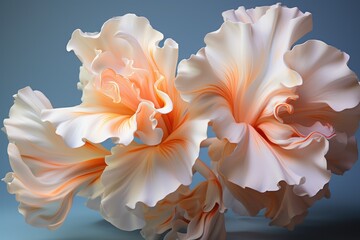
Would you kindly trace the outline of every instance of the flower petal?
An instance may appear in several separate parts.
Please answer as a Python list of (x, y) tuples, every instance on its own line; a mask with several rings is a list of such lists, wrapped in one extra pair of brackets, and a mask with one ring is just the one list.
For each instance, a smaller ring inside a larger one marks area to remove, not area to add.
[(219, 30), (209, 34), (205, 37), (206, 47), (188, 60), (182, 61), (179, 65), (178, 76), (176, 80), (176, 85), (185, 101), (192, 102), (198, 113), (204, 115), (212, 120), (215, 133), (220, 138), (226, 138), (231, 142), (235, 143), (239, 141), (241, 128), (237, 124), (243, 122), (254, 124), (264, 111), (269, 103), (275, 104), (272, 98), (283, 94), (286, 98), (293, 95), (292, 88), (302, 83), (301, 77), (294, 71), (289, 68), (283, 60), (283, 56), (293, 43), (311, 29), (311, 18), (309, 13), (302, 13), (297, 8), (291, 9), (275, 5), (269, 8), (263, 15), (250, 24), (239, 21), (226, 21)]
[(332, 128), (336, 136), (330, 139), (330, 148), (329, 153), (325, 156), (328, 160), (328, 167), (333, 173), (340, 174), (349, 169), (357, 161), (357, 148), (353, 138), (358, 127), (358, 123), (360, 119), (360, 87), (357, 76), (348, 68), (347, 63), (350, 56), (320, 41), (311, 40), (301, 45), (295, 47), (285, 55), (285, 60), (291, 68), (298, 72), (303, 78), (303, 84), (297, 88), (298, 99), (291, 103), (294, 111), (290, 114), (283, 113), (281, 117), (285, 122), (292, 125), (299, 131), (304, 133), (312, 131), (318, 121), (326, 128)]
[[(136, 213), (143, 212), (142, 217), (146, 223), (141, 232), (143, 237), (147, 239), (156, 239), (157, 236), (166, 232), (164, 239), (225, 239), (226, 231), (225, 232), (224, 211), (221, 198), (221, 187), (217, 179), (212, 179), (201, 183), (192, 190), (185, 186), (181, 186), (174, 192), (170, 194), (165, 198), (157, 203), (154, 207), (150, 207), (139, 204), (135, 210)], [(186, 233), (182, 232), (186, 229)]]
[(127, 145), (133, 140), (135, 132), (137, 128), (136, 123), (136, 117), (134, 116), (116, 114), (96, 106), (90, 107), (75, 106), (77, 107), (65, 108), (60, 108), (52, 110), (44, 111), (42, 115), (42, 120), (50, 122), (56, 126), (56, 133), (64, 138), (64, 140), (70, 147), (75, 148), (82, 146), (88, 141), (96, 143), (100, 143), (109, 138), (113, 138), (114, 142)]
[(173, 84), (173, 80), (176, 74), (176, 70), (178, 59), (178, 44), (172, 39), (167, 39), (164, 41), (164, 45), (162, 48), (160, 47), (155, 48), (153, 55), (158, 68), (160, 73), (162, 73), (164, 77), (168, 80), (168, 82)]
[(102, 186), (100, 180), (100, 176), (105, 166), (104, 156), (110, 153), (100, 146), (87, 143), (82, 148), (72, 149), (67, 146), (60, 136), (55, 134), (55, 129), (48, 123), (40, 121), (40, 115), (42, 110), (51, 108), (51, 104), (42, 93), (33, 91), (29, 88), (23, 88), (15, 96), (15, 102), (10, 111), (10, 117), (4, 120), (5, 130), (10, 142), (8, 149), (11, 166), (14, 172), (8, 174), (5, 179), (10, 193), (15, 194), (17, 199), (20, 203), (19, 210), (25, 217), (27, 222), (33, 225), (53, 229), (61, 225), (71, 207), (73, 197), (77, 194), (91, 198), (95, 198), (102, 194)]
[(83, 64), (81, 70), (79, 88), (83, 90), (82, 103), (75, 107), (43, 111), (42, 119), (55, 125), (57, 134), (63, 137), (67, 144), (72, 147), (81, 147), (87, 140), (96, 143), (100, 143), (110, 138), (117, 144), (129, 145), (136, 137), (146, 144), (155, 145), (160, 143), (167, 130), (162, 121), (158, 127), (159, 114), (166, 114), (172, 111), (173, 103), (169, 94), (161, 89), (160, 85), (165, 84), (172, 86), (175, 73), (178, 51), (177, 43), (170, 39), (165, 40), (163, 48), (158, 46), (163, 37), (161, 33), (153, 29), (146, 18), (138, 17), (132, 13), (123, 16), (110, 19), (103, 26), (100, 33), (96, 34), (83, 33), (79, 29), (74, 32), (68, 46), (68, 51), (73, 50)]
[[(85, 33), (78, 29), (73, 34), (67, 46), (68, 51), (74, 51), (86, 68), (91, 69), (91, 65), (100, 49), (101, 52), (109, 51), (115, 55), (118, 61), (122, 61), (123, 58), (132, 59), (136, 59), (135, 66), (141, 68), (149, 68), (145, 57), (149, 53), (146, 51), (140, 51), (140, 49), (146, 50), (155, 45), (164, 37), (161, 33), (153, 29), (146, 18), (137, 16), (133, 14), (127, 14), (121, 17), (116, 17), (111, 19), (104, 23), (100, 33)], [(130, 36), (138, 42), (140, 48), (129, 46), (135, 42), (128, 38)]]
[(270, 225), (275, 225), (285, 227), (292, 230), (296, 224), (302, 222), (307, 213), (307, 210), (317, 201), (325, 197), (330, 197), (330, 193), (327, 184), (315, 195), (311, 197), (307, 196), (298, 196), (294, 191), (294, 186), (290, 186), (283, 182), (280, 183), (281, 188), (277, 191), (269, 191), (261, 193), (249, 188), (242, 188), (226, 180), (226, 185), (231, 192), (228, 196), (228, 198), (232, 199), (232, 205), (227, 205), (226, 207), (232, 208), (236, 207), (239, 200), (245, 207), (251, 216), (257, 215), (261, 209), (266, 208), (265, 216), (271, 219)]
[[(224, 21), (240, 22), (245, 23), (255, 23), (260, 20), (259, 19), (265, 15), (268, 10), (269, 10), (270, 6), (265, 6), (257, 7), (250, 9), (245, 9), (245, 7), (241, 6), (238, 9), (234, 10), (235, 9), (228, 10), (222, 13), (222, 14)], [(271, 7), (279, 6), (281, 4), (277, 4)]]
[[(134, 135), (136, 131), (143, 142), (153, 145), (157, 144), (161, 141), (163, 134), (161, 129), (156, 128), (157, 122), (154, 116), (156, 112), (152, 103), (148, 101), (143, 101), (138, 95), (138, 90), (130, 82), (126, 82), (126, 79), (116, 79), (120, 77), (111, 70), (103, 71), (102, 79), (109, 79), (110, 84), (116, 84), (111, 81), (123, 82), (119, 88), (109, 86), (109, 90), (100, 92), (91, 82), (84, 87), (83, 103), (75, 107), (46, 110), (42, 112), (42, 120), (50, 122), (56, 126), (56, 133), (63, 137), (67, 144), (72, 147), (80, 147), (88, 140), (95, 143), (100, 143), (111, 137), (115, 143), (128, 145), (134, 139)], [(166, 107), (172, 109), (172, 104), (171, 99), (166, 99), (167, 103)], [(111, 96), (119, 96), (116, 102), (116, 98)], [(116, 92), (121, 90), (121, 94)]]
[(160, 200), (170, 193), (175, 191), (181, 185), (190, 185), (192, 177), (192, 167), (199, 154), (200, 144), (206, 137), (207, 121), (193, 120), (187, 120), (164, 140), (160, 145), (154, 146), (149, 146), (133, 143), (127, 146), (117, 146), (113, 148), (113, 154), (105, 160), (108, 165), (103, 174), (102, 181), (105, 188), (104, 196), (102, 201), (101, 210), (104, 217), (110, 222), (121, 229), (128, 230), (133, 230), (142, 227), (144, 223), (141, 219), (132, 214), (127, 208), (134, 209), (137, 202), (142, 202), (149, 206), (153, 206)]
[(303, 79), (303, 83), (297, 90), (299, 97), (298, 104), (304, 108), (317, 103), (324, 103), (330, 106), (335, 111), (339, 112), (343, 110), (356, 107), (360, 102), (360, 86), (356, 75), (348, 68), (347, 64), (349, 56), (335, 48), (328, 45), (323, 42), (314, 40), (310, 40), (303, 44), (295, 46), (294, 48), (285, 55), (285, 60), (288, 66), (300, 74)]
[(350, 170), (355, 163), (358, 159), (358, 149), (356, 140), (354, 136), (349, 137), (344, 133), (340, 133), (336, 135), (336, 136), (329, 140), (329, 151), (326, 156), (327, 161), (328, 165), (328, 169), (333, 173), (338, 174), (343, 174), (345, 171)]
[(226, 239), (225, 219), (224, 214), (219, 211), (219, 205), (216, 205), (211, 211), (204, 213), (196, 215), (190, 222), (187, 228), (187, 234), (178, 233), (179, 239), (186, 240), (184, 239), (215, 240), (222, 239)]
[(248, 187), (260, 192), (271, 191), (275, 191), (279, 189), (279, 182), (284, 181), (290, 185), (295, 185), (294, 189), (295, 193), (302, 196), (305, 195), (313, 196), (329, 181), (330, 175), (326, 168), (326, 164), (325, 155), (328, 149), (328, 143), (326, 139), (320, 136), (311, 138), (303, 142), (297, 143), (295, 147), (288, 149), (269, 144), (253, 127), (244, 124), (243, 137), (231, 155), (219, 163), (219, 170), (222, 176), (229, 181), (239, 186), (244, 188)]

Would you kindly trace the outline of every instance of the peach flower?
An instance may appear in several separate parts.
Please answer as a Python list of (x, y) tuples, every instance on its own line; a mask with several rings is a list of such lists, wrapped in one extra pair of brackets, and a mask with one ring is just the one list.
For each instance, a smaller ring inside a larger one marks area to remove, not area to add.
[(73, 50), (83, 64), (80, 70), (80, 80), (78, 87), (83, 90), (82, 103), (76, 107), (54, 109), (43, 113), (43, 120), (48, 121), (55, 125), (57, 134), (63, 137), (67, 144), (72, 147), (78, 147), (84, 144), (84, 139), (98, 144), (110, 138), (116, 143), (127, 145), (137, 137), (143, 142), (149, 145), (155, 145), (161, 142), (164, 132), (164, 121), (156, 115), (171, 112), (173, 103), (167, 94), (160, 90), (159, 86), (172, 79), (174, 74), (177, 60), (177, 43), (171, 39), (166, 39), (162, 48), (157, 45), (164, 37), (161, 33), (153, 29), (146, 18), (136, 16), (131, 13), (121, 17), (116, 17), (105, 22), (100, 33), (84, 33), (80, 30), (75, 30), (67, 46), (68, 51)]
[(42, 119), (51, 122), (56, 128), (56, 133), (63, 137), (67, 144), (72, 147), (82, 146), (85, 141), (99, 143), (111, 138), (116, 145), (112, 150), (112, 155), (106, 158), (107, 166), (102, 176), (104, 191), (101, 201), (100, 210), (104, 218), (120, 229), (129, 230), (141, 228), (145, 223), (142, 219), (131, 213), (128, 209), (134, 209), (138, 201), (152, 207), (160, 200), (177, 189), (181, 185), (190, 185), (192, 178), (192, 168), (199, 154), (200, 144), (206, 137), (207, 125), (208, 121), (194, 119), (190, 116), (191, 110), (180, 97), (174, 85), (178, 53), (177, 43), (170, 39), (165, 39), (163, 48), (158, 45), (163, 38), (161, 33), (153, 29), (146, 18), (136, 16), (132, 14), (110, 19), (103, 26), (100, 33), (92, 34), (76, 30), (68, 44), (68, 50), (73, 50), (83, 64), (81, 68), (79, 88), (83, 90), (82, 103), (74, 107), (43, 111)]
[[(292, 48), (292, 44), (312, 29), (311, 13), (303, 13), (296, 8), (288, 8), (277, 5), (246, 10), (242, 7), (222, 13), (225, 21), (219, 29), (205, 37), (206, 46), (188, 60), (184, 60), (179, 65), (176, 85), (184, 100), (191, 103), (200, 118), (210, 119), (214, 132), (219, 140), (214, 142), (211, 153), (214, 166), (230, 196), (224, 196), (242, 201), (249, 213), (254, 214), (263, 207), (268, 208), (268, 216), (273, 219), (273, 223), (292, 228), (299, 220), (314, 201), (325, 195), (327, 191), (325, 186), (329, 181), (331, 172), (341, 173), (350, 168), (357, 158), (357, 150), (354, 136), (359, 120), (360, 87), (356, 75), (347, 67), (348, 55), (320, 41), (312, 40)], [(236, 201), (230, 200), (227, 207), (236, 208)]]
[(8, 151), (10, 162), (13, 172), (8, 173), (3, 180), (7, 183), (8, 191), (16, 195), (16, 199), (20, 202), (19, 210), (29, 224), (40, 227), (46, 227), (50, 229), (56, 229), (63, 223), (71, 207), (74, 196), (79, 195), (92, 199), (101, 196), (103, 190), (100, 179), (101, 174), (105, 167), (105, 155), (110, 153), (101, 146), (86, 142), (82, 147), (74, 149), (67, 146), (60, 136), (55, 134), (53, 126), (40, 120), (41, 110), (53, 108), (49, 101), (41, 92), (34, 91), (28, 87), (19, 91), (15, 98), (15, 102), (10, 111), (9, 118), (4, 120), (5, 131), (9, 140)]

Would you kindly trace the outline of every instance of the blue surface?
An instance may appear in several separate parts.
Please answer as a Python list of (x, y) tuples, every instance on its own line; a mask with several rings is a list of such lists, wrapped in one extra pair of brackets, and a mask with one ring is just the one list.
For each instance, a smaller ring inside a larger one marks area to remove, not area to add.
[[(88, 32), (99, 31), (103, 23), (109, 18), (132, 12), (148, 18), (154, 28), (177, 41), (180, 46), (180, 59), (187, 58), (203, 46), (203, 39), (206, 33), (216, 30), (222, 23), (221, 11), (236, 8), (242, 4), (248, 8), (263, 5), (270, 5), (278, 1), (205, 1), (184, 0), (180, 1), (141, 1), (137, 0), (109, 1), (102, 3), (98, 1), (34, 1), (0, 0), (0, 28), (1, 32), (0, 43), (0, 119), (8, 117), (8, 111), (13, 102), (12, 96), (21, 88), (27, 86), (40, 90), (50, 99), (54, 107), (72, 106), (80, 103), (80, 93), (76, 88), (80, 64), (74, 54), (66, 52), (65, 47), (73, 31), (78, 28)], [(360, 163), (342, 177), (334, 176), (331, 181), (332, 198), (318, 202), (311, 210), (307, 220), (292, 232), (283, 229), (267, 226), (267, 221), (261, 218), (241, 219), (228, 215), (228, 239), (293, 239), (313, 239), (320, 236), (327, 239), (360, 239)], [(124, 232), (116, 229), (106, 222), (95, 212), (87, 209), (80, 198), (76, 199), (72, 210), (64, 225), (57, 231), (34, 228), (25, 224), (23, 217), (17, 212), (17, 204), (13, 196), (7, 193), (5, 184), (0, 183), (0, 239), (68, 239), (141, 239), (138, 232)], [(359, 28), (360, 18), (359, 9), (360, 1), (282, 1), (286, 6), (297, 6), (303, 11), (308, 11), (313, 14), (314, 30), (299, 42), (312, 38), (322, 40), (350, 54), (350, 67), (360, 75), (360, 35)], [(0, 134), (0, 179), (10, 170), (6, 150), (7, 142), (5, 134)]]

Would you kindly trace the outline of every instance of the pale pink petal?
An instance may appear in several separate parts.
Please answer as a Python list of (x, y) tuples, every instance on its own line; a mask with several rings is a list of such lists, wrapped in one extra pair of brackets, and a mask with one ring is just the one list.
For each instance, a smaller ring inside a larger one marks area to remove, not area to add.
[[(265, 6), (257, 7), (250, 9), (245, 9), (245, 7), (241, 6), (238, 9), (234, 10), (235, 9), (225, 11), (222, 14), (224, 21), (240, 22), (245, 23), (254, 23), (258, 21), (266, 12), (271, 7), (269, 6)], [(277, 4), (272, 7), (277, 6), (281, 4)]]
[[(329, 151), (326, 156), (328, 167), (333, 173), (338, 174), (342, 174), (346, 171), (350, 169), (355, 164), (358, 159), (358, 150), (357, 143), (355, 138), (355, 134), (358, 127), (358, 123), (360, 118), (360, 104), (355, 108), (351, 109), (347, 109), (338, 113), (329, 114), (331, 127), (334, 128), (335, 135), (329, 141)], [(330, 113), (327, 108), (326, 112)]]
[(223, 160), (219, 166), (219, 170), (222, 176), (229, 181), (239, 186), (244, 188), (248, 187), (260, 192), (271, 191), (275, 191), (279, 189), (279, 182), (284, 181), (290, 185), (295, 185), (294, 190), (298, 195), (305, 195), (314, 196), (329, 180), (330, 174), (326, 169), (326, 164), (325, 155), (328, 149), (328, 144), (325, 138), (320, 136), (307, 139), (306, 141), (301, 141), (295, 144), (291, 149), (287, 149), (270, 145), (253, 127), (244, 124), (243, 137), (231, 155)]
[(219, 211), (219, 206), (217, 205), (209, 212), (196, 215), (190, 222), (187, 228), (187, 234), (178, 233), (179, 239), (185, 240), (186, 239), (212, 240), (226, 239), (225, 219), (224, 214)]
[(328, 165), (328, 169), (333, 173), (338, 174), (343, 174), (345, 171), (350, 170), (355, 163), (358, 159), (358, 151), (357, 142), (355, 136), (348, 137), (345, 133), (338, 133), (336, 136), (329, 140), (329, 151), (326, 156), (327, 161)]
[[(223, 87), (225, 90), (226, 86), (225, 83), (215, 75), (214, 71), (209, 63), (205, 54), (205, 49), (201, 48), (196, 55), (192, 55), (188, 60), (182, 60), (179, 65), (178, 70), (178, 74), (175, 83), (177, 88), (181, 93), (183, 99), (188, 102), (192, 101), (206, 89), (212, 92), (219, 92)], [(223, 96), (226, 97), (226, 95)]]
[(193, 120), (185, 120), (182, 125), (177, 128), (164, 140), (158, 146), (150, 146), (134, 143), (127, 146), (118, 146), (114, 147), (112, 155), (106, 159), (108, 166), (104, 171), (102, 179), (105, 190), (102, 202), (101, 209), (103, 216), (110, 222), (121, 229), (130, 230), (141, 228), (144, 223), (141, 219), (133, 215), (127, 208), (134, 209), (138, 202), (142, 202), (149, 206), (153, 206), (160, 200), (170, 193), (175, 191), (181, 185), (190, 185), (192, 177), (192, 167), (199, 154), (200, 144), (206, 137), (207, 121)]
[(297, 224), (301, 223), (307, 214), (308, 209), (317, 201), (325, 197), (330, 198), (330, 193), (327, 184), (315, 195), (311, 197), (307, 196), (299, 196), (294, 191), (294, 186), (290, 186), (283, 182), (280, 183), (281, 188), (277, 191), (269, 191), (261, 193), (249, 188), (242, 188), (237, 185), (227, 181), (225, 181), (227, 186), (231, 193), (227, 197), (232, 199), (231, 205), (226, 206), (235, 210), (239, 200), (242, 205), (246, 208), (249, 214), (253, 216), (258, 214), (261, 209), (266, 208), (265, 216), (271, 219), (270, 224), (288, 228), (289, 229), (293, 229)]
[(311, 104), (324, 103), (330, 106), (335, 111), (339, 112), (345, 109), (356, 107), (360, 102), (360, 86), (356, 75), (348, 68), (347, 64), (349, 56), (335, 48), (328, 45), (323, 42), (314, 40), (310, 40), (303, 44), (295, 46), (294, 48), (285, 55), (285, 60), (290, 68), (291, 68), (300, 74), (303, 79), (303, 84), (297, 88), (297, 93), (300, 97), (298, 100), (298, 106), (304, 108)]
[(311, 40), (301, 45), (295, 47), (285, 55), (285, 59), (289, 66), (300, 74), (303, 79), (303, 84), (297, 88), (298, 99), (291, 103), (293, 107), (293, 114), (282, 114), (282, 117), (286, 123), (291, 124), (300, 132), (305, 133), (310, 131), (314, 131), (314, 126), (320, 126), (319, 123), (324, 126), (318, 131), (325, 135), (330, 132), (326, 129), (332, 129), (336, 136), (330, 140), (330, 150), (326, 157), (328, 160), (328, 168), (335, 173), (340, 174), (351, 168), (357, 159), (357, 148), (353, 138), (358, 127), (358, 123), (360, 118), (359, 104), (360, 100), (360, 87), (357, 76), (348, 68), (347, 63), (350, 56), (320, 41)]
[(88, 143), (80, 148), (74, 149), (67, 146), (60, 136), (56, 135), (53, 126), (40, 120), (41, 111), (45, 109), (51, 109), (51, 105), (47, 98), (40, 92), (33, 91), (29, 88), (23, 88), (15, 96), (15, 102), (10, 111), (9, 118), (4, 120), (5, 130), (9, 140), (8, 152), (13, 173), (8, 173), (5, 179), (7, 183), (9, 192), (15, 194), (17, 199), (20, 203), (19, 210), (24, 216), (28, 223), (36, 226), (54, 229), (61, 225), (71, 207), (73, 197), (78, 194), (90, 198), (95, 198), (101, 195), (103, 191), (100, 180), (100, 176), (105, 167), (104, 156), (110, 153), (100, 146)]
[[(188, 60), (182, 61), (179, 66), (176, 85), (185, 101), (190, 101), (198, 113), (212, 120), (215, 133), (220, 138), (226, 138), (231, 142), (239, 142), (240, 132), (241, 127), (237, 124), (245, 122), (253, 125), (266, 109), (269, 103), (274, 105), (294, 95), (292, 87), (299, 86), (302, 82), (301, 77), (294, 71), (287, 66), (283, 59), (283, 55), (289, 50), (292, 44), (311, 29), (311, 18), (309, 13), (303, 13), (298, 10), (274, 5), (266, 11), (261, 11), (264, 15), (258, 18), (251, 24), (240, 22), (226, 21), (219, 30), (209, 34), (205, 37), (206, 47)], [(271, 100), (280, 95), (284, 97), (275, 101)]]
[[(133, 14), (127, 14), (121, 17), (116, 17), (111, 19), (104, 23), (100, 33), (85, 33), (78, 29), (73, 33), (72, 37), (67, 46), (67, 50), (69, 51), (73, 50), (75, 53), (83, 63), (86, 68), (91, 69), (91, 65), (98, 53), (109, 51), (116, 57), (113, 58), (120, 62), (114, 65), (119, 65), (123, 58), (132, 59), (136, 59), (135, 66), (147, 69), (149, 66), (146, 57), (150, 58), (148, 51), (149, 47), (155, 46), (164, 37), (161, 33), (153, 29), (146, 18), (137, 16)], [(134, 44), (139, 46), (140, 47), (134, 46)]]
[(211, 160), (211, 168), (215, 174), (219, 177), (219, 180), (221, 184), (223, 193), (222, 192), (224, 207), (232, 209), (236, 213), (243, 216), (248, 216), (249, 212), (241, 202), (235, 198), (233, 196), (224, 182), (224, 180), (219, 176), (218, 171), (219, 162), (220, 162), (227, 157), (233, 152), (236, 147), (236, 144), (231, 143), (226, 140), (221, 140), (215, 139), (209, 147), (208, 149), (208, 153)]

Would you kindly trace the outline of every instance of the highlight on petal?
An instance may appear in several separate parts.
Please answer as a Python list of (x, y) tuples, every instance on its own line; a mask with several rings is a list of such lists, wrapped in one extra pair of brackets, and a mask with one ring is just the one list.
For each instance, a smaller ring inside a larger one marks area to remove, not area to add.
[(79, 195), (89, 198), (95, 198), (101, 195), (103, 190), (100, 180), (100, 176), (106, 165), (104, 157), (110, 153), (100, 146), (89, 143), (80, 148), (74, 149), (68, 147), (59, 135), (55, 135), (55, 129), (49, 124), (40, 120), (41, 110), (52, 108), (50, 102), (41, 92), (33, 91), (28, 87), (19, 91), (15, 98), (15, 102), (10, 111), (9, 118), (4, 120), (5, 130), (9, 140), (8, 153), (11, 166), (13, 171), (3, 179), (7, 184), (9, 192), (16, 195), (16, 199), (20, 202), (19, 210), (29, 224), (40, 227), (46, 227), (50, 229), (57, 229), (63, 222), (71, 207), (74, 196)]
[(140, 202), (152, 207), (159, 201), (169, 194), (173, 192), (181, 185), (190, 185), (192, 178), (192, 168), (199, 154), (200, 144), (206, 137), (207, 121), (195, 120), (183, 120), (183, 124), (177, 128), (162, 142), (156, 146), (150, 146), (142, 144), (133, 143), (127, 146), (116, 145), (112, 151), (112, 155), (106, 158), (107, 166), (103, 174), (102, 179), (104, 187), (104, 193), (101, 205), (101, 210), (103, 217), (119, 228), (126, 230), (134, 230), (142, 227), (144, 223), (142, 219), (137, 217), (130, 212), (129, 209), (134, 209), (137, 203)]
[[(146, 18), (137, 16), (133, 14), (127, 14), (120, 17), (115, 17), (105, 22), (101, 29), (100, 33), (85, 33), (80, 30), (81, 29), (75, 30), (67, 46), (67, 51), (74, 51), (75, 53), (88, 69), (92, 69), (91, 65), (93, 62), (99, 51), (104, 52), (110, 51), (115, 60), (121, 62), (123, 58), (132, 59), (136, 59), (135, 66), (142, 68), (149, 66), (144, 55), (148, 57), (150, 52), (148, 52), (150, 49), (163, 39), (163, 35), (159, 32), (153, 29), (149, 22)], [(118, 62), (113, 65), (119, 66)], [(141, 49), (146, 50), (146, 51), (141, 51)]]

